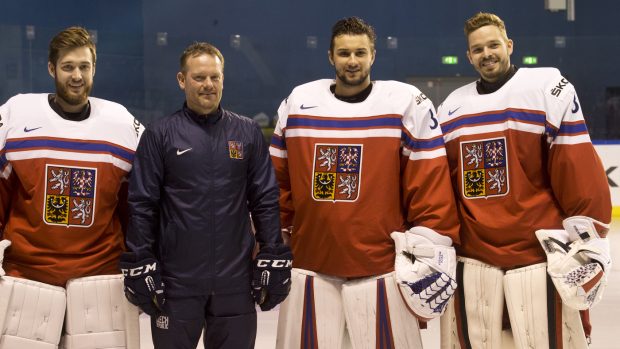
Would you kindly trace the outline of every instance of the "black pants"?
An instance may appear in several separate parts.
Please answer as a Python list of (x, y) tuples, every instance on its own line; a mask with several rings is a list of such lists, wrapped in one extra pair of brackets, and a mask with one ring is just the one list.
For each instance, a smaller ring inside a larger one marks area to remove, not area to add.
[(248, 294), (215, 295), (181, 298), (167, 298), (162, 313), (157, 316), (151, 316), (151, 327), (153, 344), (155, 349), (195, 349), (203, 329), (205, 327), (204, 347), (208, 349), (253, 349), (256, 337), (257, 319), (254, 302), (252, 296)]

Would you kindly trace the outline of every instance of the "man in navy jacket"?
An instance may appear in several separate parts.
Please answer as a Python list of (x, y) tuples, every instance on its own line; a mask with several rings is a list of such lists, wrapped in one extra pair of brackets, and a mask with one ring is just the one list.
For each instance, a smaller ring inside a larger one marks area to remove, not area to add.
[[(253, 120), (223, 109), (220, 105), (223, 87), (224, 58), (218, 49), (207, 43), (194, 43), (185, 50), (180, 59), (181, 70), (177, 75), (179, 86), (185, 93), (186, 99), (182, 109), (154, 123), (145, 131), (137, 150), (129, 190), (130, 219), (127, 240), (128, 250), (121, 262), (128, 299), (150, 315), (154, 348), (195, 348), (205, 326), (205, 348), (254, 348), (256, 329), (255, 300), (263, 310), (271, 309), (286, 297), (290, 283), (291, 252), (282, 242), (279, 217), (278, 188), (267, 147), (259, 127)], [(261, 248), (257, 256), (253, 259), (255, 240)], [(254, 222), (255, 231), (253, 235), (250, 219)]]

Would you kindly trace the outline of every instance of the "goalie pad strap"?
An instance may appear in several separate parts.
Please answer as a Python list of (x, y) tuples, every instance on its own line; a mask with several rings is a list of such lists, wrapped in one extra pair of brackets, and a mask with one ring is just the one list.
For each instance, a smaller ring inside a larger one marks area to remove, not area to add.
[(53, 344), (30, 339), (6, 335), (4, 335), (0, 340), (0, 348), (5, 349), (26, 349), (24, 348), (33, 349), (57, 349), (59, 346)]
[(124, 331), (116, 331), (112, 332), (104, 332), (84, 334), (70, 335), (63, 336), (61, 343), (61, 348), (66, 349), (105, 348), (126, 348), (125, 337)]
[(14, 343), (16, 348), (35, 348), (39, 345), (43, 348), (55, 348), (59, 342), (63, 324), (66, 303), (65, 292), (63, 288), (35, 281), (13, 277), (5, 276), (0, 279), (0, 327), (2, 339), (0, 341), (10, 347), (8, 343)]

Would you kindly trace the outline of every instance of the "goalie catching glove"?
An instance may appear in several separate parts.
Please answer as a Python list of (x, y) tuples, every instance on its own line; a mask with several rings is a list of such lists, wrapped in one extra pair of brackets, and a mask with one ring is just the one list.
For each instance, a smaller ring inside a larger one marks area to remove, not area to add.
[(0, 241), (0, 277), (4, 276), (5, 274), (5, 272), (3, 268), (2, 268), (4, 256), (4, 252), (6, 248), (7, 248), (11, 245), (11, 241), (5, 239)]
[(126, 252), (121, 256), (121, 260), (119, 264), (124, 277), (124, 289), (125, 295), (129, 302), (137, 306), (146, 313), (152, 316), (156, 315), (161, 311), (165, 302), (164, 289), (164, 285), (162, 281), (159, 263), (153, 258), (138, 258), (137, 253)]
[(536, 235), (542, 246), (547, 256), (547, 271), (559, 294), (565, 304), (573, 309), (582, 310), (588, 309), (595, 305), (601, 300), (603, 292), (607, 284), (607, 278), (606, 274), (611, 268), (610, 244), (608, 238), (601, 238), (597, 231), (595, 224), (605, 228), (609, 226), (585, 216), (575, 216), (563, 220), (564, 230), (536, 230)]
[(267, 245), (261, 248), (254, 261), (252, 287), (252, 293), (255, 301), (260, 307), (264, 311), (270, 310), (283, 301), (287, 296), (290, 290), (291, 282), (292, 254), (290, 248), (286, 245), (273, 246)]
[(394, 232), (390, 234), (395, 243), (396, 258), (395, 263), (395, 278), (399, 290), (408, 307), (420, 319), (427, 321), (442, 315), (450, 298), (455, 292), (457, 285), (455, 278), (456, 270), (456, 254), (449, 237), (441, 235), (427, 227), (417, 226), (405, 232)]

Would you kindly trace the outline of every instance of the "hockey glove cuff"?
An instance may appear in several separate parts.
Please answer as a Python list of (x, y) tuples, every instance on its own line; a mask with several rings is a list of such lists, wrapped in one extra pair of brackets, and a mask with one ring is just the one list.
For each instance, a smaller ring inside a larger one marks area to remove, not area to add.
[(149, 315), (153, 316), (162, 311), (162, 308), (165, 302), (164, 285), (162, 281), (159, 263), (153, 258), (146, 258), (138, 260), (137, 254), (128, 252), (122, 255), (119, 265), (124, 276), (124, 292), (129, 302), (137, 306)]
[(260, 306), (261, 310), (266, 311), (272, 309), (286, 298), (289, 292), (291, 283), (292, 253), (290, 249), (287, 245), (278, 245), (276, 246), (265, 246), (261, 248), (254, 261), (252, 287), (252, 291), (255, 302)]

